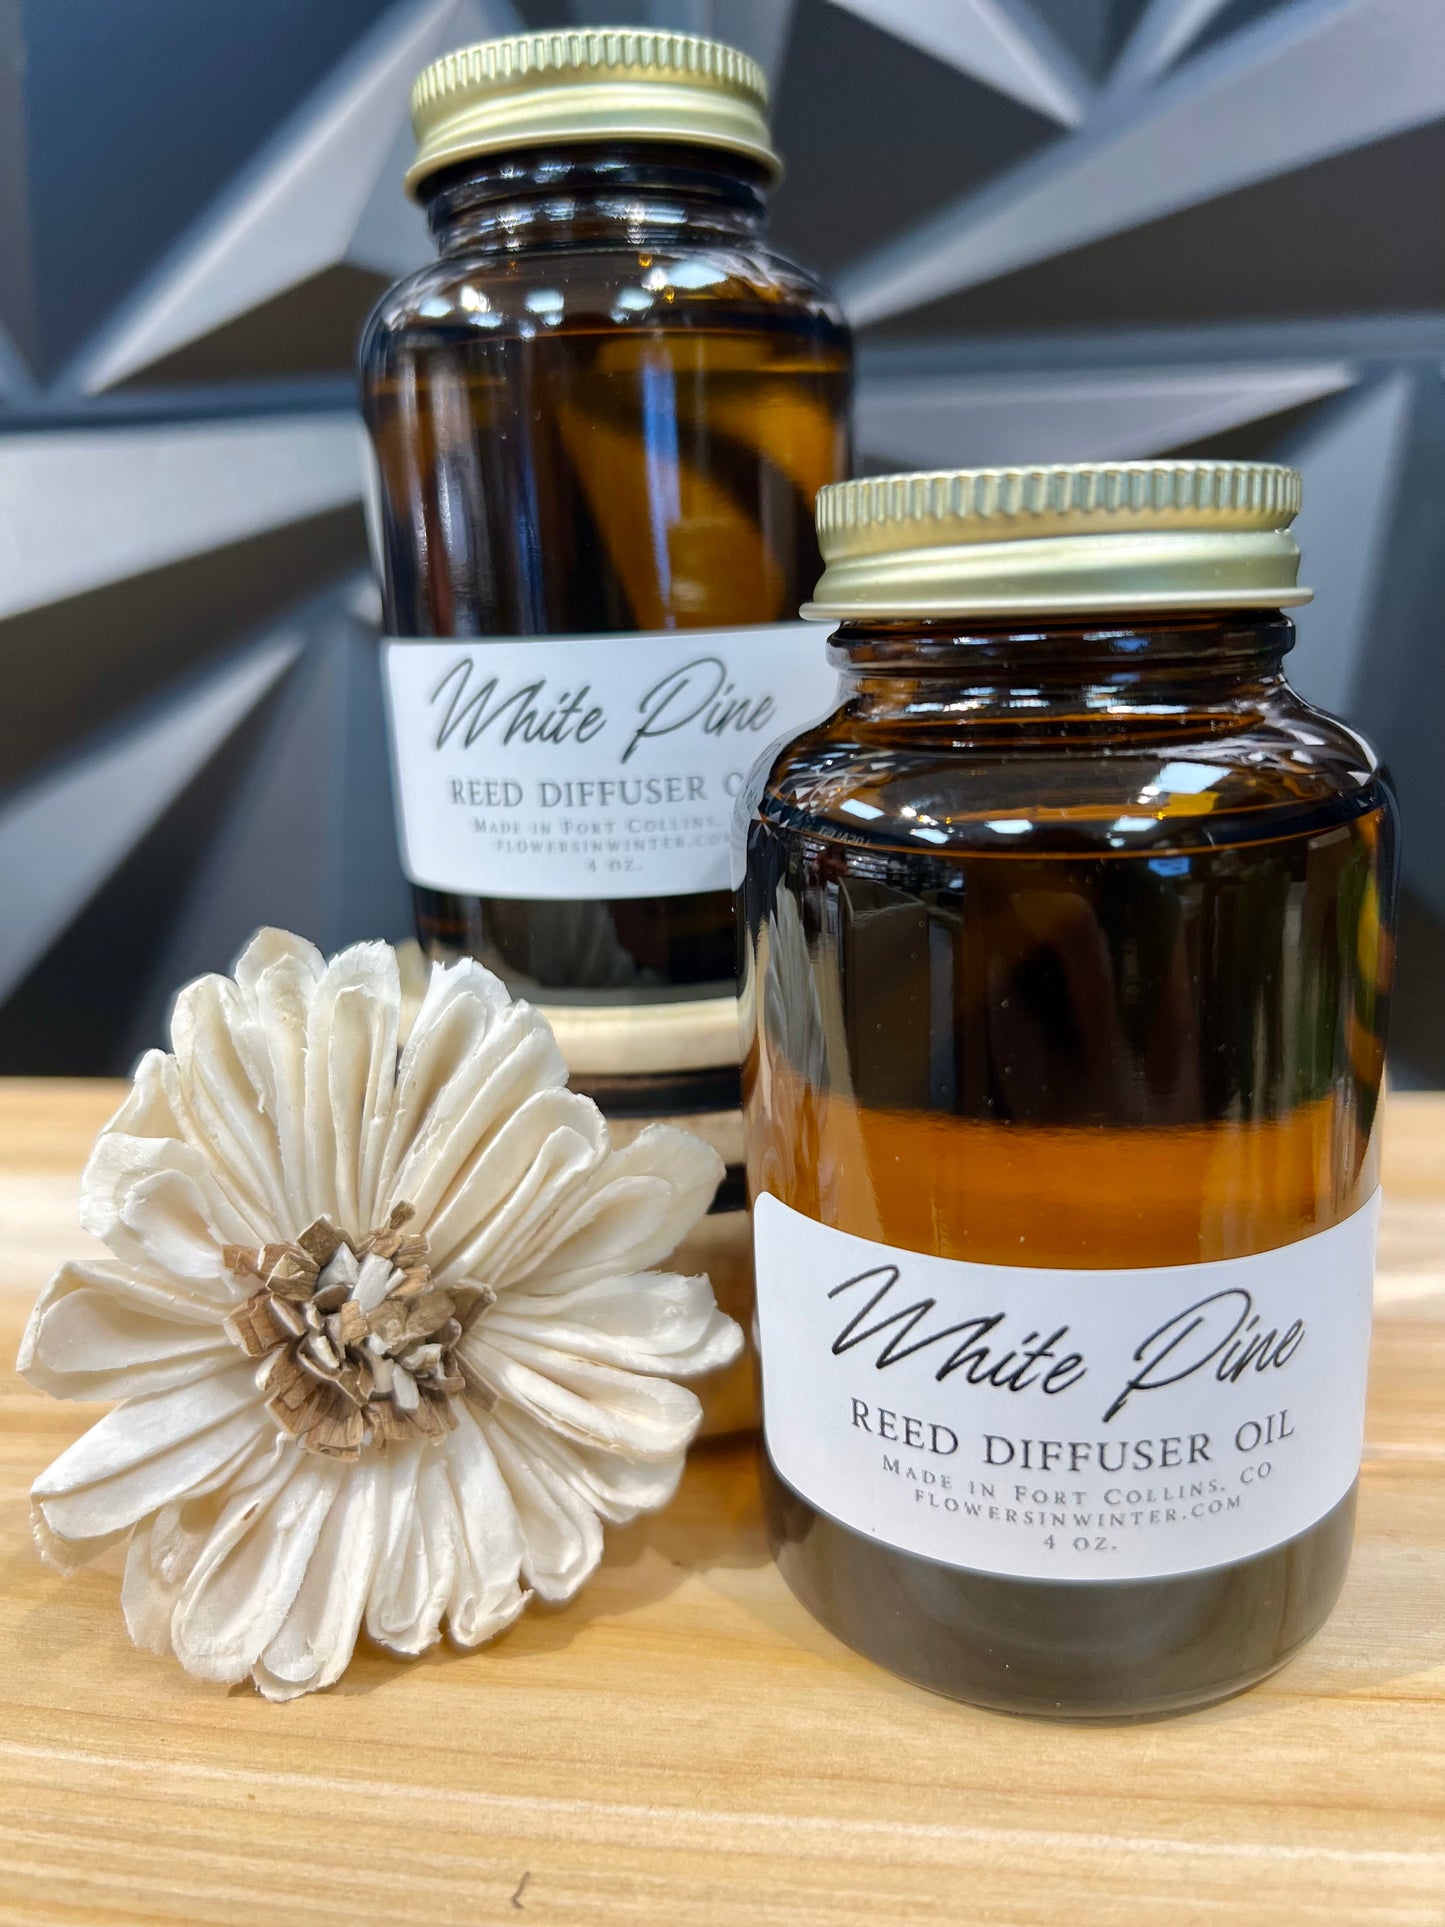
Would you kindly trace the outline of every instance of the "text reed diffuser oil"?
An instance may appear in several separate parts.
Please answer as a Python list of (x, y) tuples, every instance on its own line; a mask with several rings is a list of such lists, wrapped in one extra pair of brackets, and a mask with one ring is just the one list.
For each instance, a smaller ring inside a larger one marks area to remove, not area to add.
[[(577, 1083), (615, 1118), (676, 1118), (710, 1137), (731, 1167), (702, 1244), (678, 1257), (710, 1272), (730, 1311), (751, 1325), (749, 1231), (742, 1177), (729, 825), (737, 792), (763, 746), (832, 706), (837, 679), (797, 610), (818, 575), (812, 504), (820, 486), (847, 474), (851, 341), (828, 292), (764, 239), (769, 190), (777, 177), (761, 70), (740, 51), (683, 33), (593, 30), (524, 35), (459, 50), (426, 69), (412, 93), (419, 152), (408, 183), (425, 207), (441, 258), (385, 295), (362, 344), (364, 409), (376, 457), (386, 631), (383, 653), (401, 850), (427, 952), (476, 955), (549, 1016)], [(708, 1406), (717, 1428), (756, 1413), (747, 1364)]]
[(1346, 1574), (1361, 1451), (1378, 1186), (1377, 1130), (1395, 893), (1396, 806), (1373, 752), (1294, 693), (1282, 674), (1296, 604), (1298, 475), (1264, 464), (1170, 462), (886, 477), (824, 489), (817, 514), (827, 567), (809, 614), (832, 622), (842, 706), (791, 741), (751, 782), (745, 886), (745, 1115), (755, 1234), (770, 1534), (782, 1573), (815, 1615), (861, 1652), (925, 1686), (1000, 1709), (1075, 1717), (1143, 1716), (1210, 1702), (1258, 1681), (1320, 1627)]

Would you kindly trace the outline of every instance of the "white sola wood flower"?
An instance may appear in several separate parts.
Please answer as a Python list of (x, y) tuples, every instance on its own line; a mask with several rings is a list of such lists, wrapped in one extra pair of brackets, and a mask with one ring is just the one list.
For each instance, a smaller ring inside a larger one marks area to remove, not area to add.
[(701, 1414), (696, 1396), (672, 1381), (730, 1362), (742, 1335), (716, 1308), (708, 1280), (654, 1270), (706, 1209), (723, 1168), (712, 1149), (688, 1134), (656, 1125), (616, 1150), (595, 1104), (565, 1088), (567, 1071), (546, 1022), (473, 962), (434, 969), (417, 1006), (405, 1005), (394, 951), (362, 944), (328, 962), (300, 939), (266, 930), (243, 953), (233, 979), (206, 976), (180, 993), (171, 1027), (172, 1053), (149, 1052), (122, 1107), (99, 1138), (82, 1181), (82, 1223), (108, 1245), (114, 1260), (65, 1265), (40, 1297), (23, 1342), (20, 1367), (33, 1384), (60, 1397), (121, 1401), (37, 1479), (32, 1494), (40, 1549), (67, 1568), (130, 1534), (122, 1597), (131, 1637), (211, 1681), (253, 1680), (265, 1695), (284, 1699), (336, 1681), (362, 1630), (398, 1654), (418, 1654), (440, 1635), (470, 1647), (507, 1627), (531, 1596), (566, 1600), (598, 1564), (603, 1528), (668, 1500)]

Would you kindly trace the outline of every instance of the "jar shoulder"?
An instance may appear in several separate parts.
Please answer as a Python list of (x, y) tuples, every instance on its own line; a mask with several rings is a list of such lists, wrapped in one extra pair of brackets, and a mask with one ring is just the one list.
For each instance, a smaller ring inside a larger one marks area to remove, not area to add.
[(532, 337), (601, 324), (610, 332), (642, 332), (743, 324), (754, 330), (773, 325), (792, 334), (805, 327), (823, 342), (845, 349), (850, 335), (840, 307), (821, 281), (785, 254), (762, 243), (680, 242), (672, 246), (589, 245), (567, 248), (450, 254), (412, 273), (384, 292), (368, 320), (360, 343), (363, 368), (399, 354), (454, 347), (459, 338)]
[(1040, 842), (1101, 843), (1167, 832), (1171, 842), (1261, 834), (1265, 819), (1338, 814), (1380, 806), (1393, 817), (1393, 792), (1375, 750), (1356, 732), (1283, 685), (1264, 703), (1201, 709), (1172, 715), (1118, 715), (981, 723), (871, 714), (866, 705), (848, 702), (777, 752), (760, 795), (761, 814), (801, 833), (897, 847), (1036, 847)]

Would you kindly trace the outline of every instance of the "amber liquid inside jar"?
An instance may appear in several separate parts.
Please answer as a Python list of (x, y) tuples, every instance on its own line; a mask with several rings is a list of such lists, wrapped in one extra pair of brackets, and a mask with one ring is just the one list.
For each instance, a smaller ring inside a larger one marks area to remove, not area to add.
[[(844, 678), (842, 706), (773, 763), (750, 830), (742, 913), (752, 1044), (743, 1068), (750, 1192), (895, 1251), (1076, 1273), (1081, 1304), (1092, 1272), (1248, 1258), (1340, 1226), (1373, 1197), (1395, 886), (1395, 808), (1386, 780), (1357, 736), (1300, 700), (1281, 672), (1294, 629), (1279, 613), (992, 622), (844, 624), (831, 644)], [(818, 1617), (863, 1654), (928, 1687), (1003, 1710), (1081, 1718), (1143, 1717), (1220, 1699), (1263, 1677), (1319, 1628), (1341, 1588), (1351, 1544), (1354, 1490), (1285, 1542), (1229, 1563), (1129, 1580), (1015, 1577), (915, 1555), (812, 1504), (766, 1464), (768, 1531), (784, 1577)], [(1117, 1504), (1162, 1505), (1187, 1474), (1128, 1478)], [(1000, 1504), (1070, 1480), (999, 1474)]]
[[(388, 293), (371, 320), (362, 349), (364, 408), (378, 463), (386, 629), (401, 638), (596, 635), (767, 624), (793, 618), (819, 569), (811, 506), (818, 487), (847, 473), (850, 342), (839, 312), (815, 280), (764, 242), (767, 176), (755, 162), (719, 150), (644, 143), (538, 148), (466, 163), (436, 176), (424, 190), (441, 259)], [(415, 889), (418, 935), (431, 954), (474, 954), (525, 994), (732, 991), (735, 962), (731, 894), (724, 888), (608, 899), (604, 886), (584, 899)]]

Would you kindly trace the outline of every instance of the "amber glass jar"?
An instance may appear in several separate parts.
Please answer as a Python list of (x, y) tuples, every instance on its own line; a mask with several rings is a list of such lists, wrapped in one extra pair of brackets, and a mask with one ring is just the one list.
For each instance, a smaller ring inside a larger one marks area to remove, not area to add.
[[(597, 31), (520, 36), (451, 54), (421, 76), (412, 99), (420, 149), (409, 183), (424, 204), (441, 258), (385, 295), (362, 343), (364, 409), (376, 457), (394, 767), (403, 857), (414, 884), (419, 935), (431, 954), (473, 953), (534, 1000), (620, 1005), (734, 995), (734, 950), (727, 845), (732, 806), (743, 776), (765, 743), (829, 706), (835, 684), (797, 610), (818, 572), (811, 506), (820, 486), (847, 473), (850, 338), (828, 293), (764, 239), (768, 192), (779, 168), (769, 144), (762, 73), (743, 54), (682, 34)], [(736, 1105), (736, 1059), (716, 1071)], [(673, 1101), (655, 1086), (664, 1064), (637, 1101)], [(730, 1011), (703, 1020), (735, 1036)]]
[(1377, 1134), (1396, 871), (1395, 803), (1370, 747), (1291, 690), (1281, 664), (1294, 639), (1296, 475), (1257, 465), (1187, 463), (886, 478), (825, 491), (818, 512), (827, 566), (814, 613), (832, 619), (842, 704), (755, 773), (743, 890), (746, 1150), (754, 1208), (770, 1535), (782, 1571), (806, 1605), (854, 1647), (920, 1684), (1001, 1709), (1079, 1718), (1155, 1715), (1232, 1694), (1271, 1671), (1321, 1625), (1347, 1570), (1361, 1446), (1378, 1171)]

